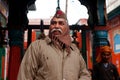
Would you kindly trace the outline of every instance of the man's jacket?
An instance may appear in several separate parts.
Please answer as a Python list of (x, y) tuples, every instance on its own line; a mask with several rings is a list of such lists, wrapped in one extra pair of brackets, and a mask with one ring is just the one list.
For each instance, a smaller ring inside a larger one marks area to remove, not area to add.
[(71, 46), (71, 52), (68, 56), (66, 50), (61, 50), (56, 47), (51, 43), (51, 39), (47, 37), (45, 40), (37, 40), (33, 42), (32, 42), (28, 49), (27, 49), (22, 61), (21, 64), (18, 75), (18, 79), (16, 80), (91, 80), (91, 77), (86, 67), (86, 62), (85, 64), (84, 60), (81, 55), (80, 52), (77, 47), (73, 44)]

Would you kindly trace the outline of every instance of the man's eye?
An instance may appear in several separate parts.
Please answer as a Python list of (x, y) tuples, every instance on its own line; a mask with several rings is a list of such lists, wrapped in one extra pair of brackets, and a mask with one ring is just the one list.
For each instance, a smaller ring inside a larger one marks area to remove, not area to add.
[(51, 25), (57, 24), (57, 22), (55, 21), (51, 21)]
[(59, 25), (64, 25), (64, 22), (63, 21), (59, 21)]

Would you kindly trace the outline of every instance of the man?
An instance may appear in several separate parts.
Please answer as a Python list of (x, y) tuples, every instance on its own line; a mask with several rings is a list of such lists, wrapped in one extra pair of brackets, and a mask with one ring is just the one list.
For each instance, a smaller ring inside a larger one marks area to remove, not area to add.
[(93, 80), (119, 80), (119, 75), (117, 69), (115, 65), (111, 63), (111, 58), (112, 54), (111, 56), (112, 51), (110, 47), (108, 46), (101, 46), (100, 48), (100, 52), (97, 57), (96, 59), (97, 63), (93, 66)]
[(43, 39), (37, 40), (30, 45), (25, 54), (22, 61), (19, 71), (18, 76), (18, 80), (91, 80), (91, 77), (86, 67), (86, 65), (83, 58), (82, 57), (78, 49), (75, 45), (71, 43), (71, 38), (69, 34), (69, 28), (67, 18), (65, 14), (60, 10), (57, 10), (55, 15), (54, 16), (51, 20), (50, 26), (49, 29), (49, 35)]

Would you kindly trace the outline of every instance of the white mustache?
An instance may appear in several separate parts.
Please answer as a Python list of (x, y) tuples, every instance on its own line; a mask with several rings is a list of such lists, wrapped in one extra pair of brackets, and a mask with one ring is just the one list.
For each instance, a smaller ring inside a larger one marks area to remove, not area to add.
[(55, 28), (51, 30), (51, 33), (55, 31), (58, 31), (62, 33), (64, 32), (59, 28), (55, 29), (57, 28)]

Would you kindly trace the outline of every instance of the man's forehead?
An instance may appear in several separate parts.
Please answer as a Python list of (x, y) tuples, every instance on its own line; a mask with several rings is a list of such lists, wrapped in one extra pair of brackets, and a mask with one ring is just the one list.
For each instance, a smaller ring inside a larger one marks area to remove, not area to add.
[(104, 51), (106, 52), (102, 52), (102, 54), (112, 54), (110, 52)]
[(54, 18), (50, 21), (67, 21), (63, 18)]

